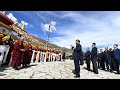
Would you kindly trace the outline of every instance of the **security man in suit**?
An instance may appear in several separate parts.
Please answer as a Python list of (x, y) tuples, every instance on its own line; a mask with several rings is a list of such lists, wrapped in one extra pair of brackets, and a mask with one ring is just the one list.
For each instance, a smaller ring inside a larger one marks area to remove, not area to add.
[(118, 72), (115, 74), (120, 74), (119, 70), (120, 60), (120, 49), (118, 49), (118, 45), (116, 44), (114, 44), (113, 48), (114, 48), (113, 52), (115, 64), (115, 70)]
[(105, 70), (105, 65), (104, 54), (103, 49), (100, 49), (100, 57), (99, 55), (100, 62), (100, 66), (102, 70)]
[(92, 45), (91, 58), (93, 66), (93, 71), (95, 74), (99, 74), (98, 73), (97, 60), (97, 50), (96, 43), (93, 43)]
[(74, 61), (75, 71), (74, 75), (75, 74), (76, 74), (75, 78), (79, 78), (80, 76), (80, 66), (81, 52), (82, 50), (81, 49), (80, 40), (78, 38), (76, 41), (76, 47), (75, 49), (72, 45), (73, 53), (73, 57), (72, 57)]
[(90, 71), (90, 53), (89, 46), (86, 50), (85, 57), (87, 66), (87, 70)]

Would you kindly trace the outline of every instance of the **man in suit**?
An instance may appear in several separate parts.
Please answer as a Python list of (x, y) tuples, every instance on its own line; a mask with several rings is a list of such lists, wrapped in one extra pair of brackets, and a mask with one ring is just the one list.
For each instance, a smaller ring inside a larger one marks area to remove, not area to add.
[(120, 74), (119, 70), (120, 60), (120, 49), (118, 49), (118, 45), (116, 44), (114, 44), (113, 47), (114, 48), (113, 52), (115, 64), (115, 68), (117, 72), (117, 74)]
[(106, 47), (105, 50), (105, 59), (107, 70), (108, 71), (112, 72), (113, 71), (112, 68), (111, 64), (112, 58), (111, 57), (111, 53), (108, 49), (108, 47)]
[(64, 62), (66, 58), (66, 55), (65, 50), (62, 54), (62, 58)]
[(73, 53), (73, 57), (72, 57), (74, 61), (75, 69), (75, 73), (73, 74), (76, 74), (75, 78), (79, 78), (80, 76), (80, 64), (79, 66), (80, 62), (81, 56), (80, 58), (81, 54), (81, 50), (82, 52), (81, 48), (80, 41), (78, 38), (76, 41), (76, 47), (75, 49), (72, 45)]
[(90, 53), (89, 46), (86, 50), (85, 57), (87, 66), (87, 70), (90, 71)]
[(97, 50), (96, 43), (92, 43), (92, 49), (91, 54), (91, 58), (93, 66), (93, 71), (95, 74), (99, 74), (98, 73), (97, 60)]
[(105, 70), (105, 65), (104, 54), (102, 49), (100, 49), (99, 60), (100, 58), (100, 66), (102, 70)]
[(113, 71), (115, 69), (115, 65), (113, 52), (112, 48), (110, 48), (109, 51), (110, 51), (111, 59), (112, 59), (111, 62), (111, 67)]

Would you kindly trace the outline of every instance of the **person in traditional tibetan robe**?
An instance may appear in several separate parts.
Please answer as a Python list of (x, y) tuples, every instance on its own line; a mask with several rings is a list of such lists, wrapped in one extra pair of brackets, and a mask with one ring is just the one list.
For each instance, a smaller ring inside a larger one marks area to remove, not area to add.
[(29, 42), (29, 51), (28, 49), (29, 57), (29, 61), (28, 65), (29, 65), (31, 61), (32, 55), (33, 52), (31, 51), (33, 50), (31, 44)]
[[(25, 49), (26, 44), (25, 40), (21, 45), (21, 48), (24, 49)], [(25, 52), (22, 52), (21, 61), (22, 66), (23, 65), (24, 53)]]
[(20, 39), (20, 41), (19, 39), (17, 43), (16, 41), (13, 47), (12, 54), (12, 60), (11, 65), (15, 70), (19, 70), (19, 66), (21, 66), (21, 60), (22, 52), (24, 52), (24, 48), (23, 50), (22, 47), (23, 39)]
[(32, 55), (32, 49), (30, 44), (26, 43), (25, 43), (24, 47), (25, 46), (24, 50), (25, 49), (23, 56), (23, 64), (22, 62), (23, 66), (23, 67), (27, 67), (30, 63)]
[(22, 63), (23, 67), (26, 67), (28, 62), (28, 57), (29, 59), (28, 52), (29, 46), (27, 42), (24, 42), (24, 46), (23, 44), (24, 48), (25, 51), (22, 53)]

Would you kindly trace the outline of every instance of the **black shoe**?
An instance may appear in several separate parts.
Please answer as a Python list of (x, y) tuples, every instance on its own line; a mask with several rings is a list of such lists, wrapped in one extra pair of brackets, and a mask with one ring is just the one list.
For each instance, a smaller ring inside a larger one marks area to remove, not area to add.
[(113, 71), (111, 68), (110, 70), (111, 74)]
[(118, 71), (117, 73), (114, 74), (120, 74)]
[(88, 71), (91, 71), (91, 69), (88, 69)]
[(98, 74), (98, 72), (94, 72), (94, 74)]
[(76, 76), (73, 77), (77, 78), (80, 78), (80, 75)]
[(15, 70), (21, 70), (19, 68), (15, 68)]

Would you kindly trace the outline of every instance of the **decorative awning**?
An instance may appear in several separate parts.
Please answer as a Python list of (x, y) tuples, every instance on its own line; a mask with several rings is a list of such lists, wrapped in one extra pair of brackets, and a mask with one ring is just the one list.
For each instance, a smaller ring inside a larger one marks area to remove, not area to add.
[(3, 23), (7, 25), (11, 25), (15, 23), (5, 15), (4, 16), (1, 12), (0, 14), (0, 21)]

